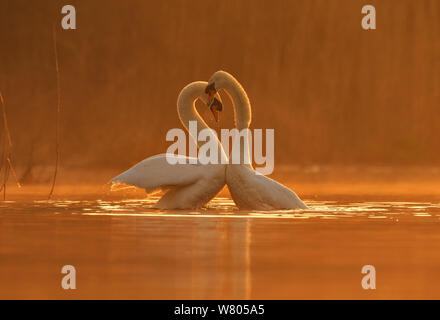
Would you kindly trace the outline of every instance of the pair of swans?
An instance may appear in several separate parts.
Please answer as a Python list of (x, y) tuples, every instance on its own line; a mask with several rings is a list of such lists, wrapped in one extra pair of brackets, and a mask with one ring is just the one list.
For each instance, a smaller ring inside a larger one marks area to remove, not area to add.
[[(256, 210), (297, 209), (306, 209), (307, 207), (293, 191), (272, 179), (256, 173), (250, 164), (208, 164), (192, 163), (193, 158), (168, 154), (161, 154), (146, 159), (109, 181), (113, 183), (121, 183), (143, 188), (149, 193), (159, 190), (167, 191), (155, 205), (157, 209), (194, 209), (203, 207), (227, 185), (232, 198), (239, 209)], [(209, 106), (216, 120), (220, 110), (218, 90), (222, 89), (226, 91), (233, 103), (235, 124), (238, 130), (248, 129), (251, 121), (251, 106), (246, 93), (238, 81), (229, 73), (222, 71), (218, 71), (210, 78), (209, 82), (197, 81), (188, 85), (180, 92), (177, 103), (177, 109), (180, 121), (188, 131), (190, 121), (196, 121), (198, 132), (209, 127), (196, 110), (195, 102), (199, 99)], [(218, 141), (218, 149), (220, 157), (227, 159), (226, 153)], [(179, 164), (177, 158), (186, 158), (185, 164)], [(250, 152), (245, 147), (241, 144), (242, 152)], [(176, 164), (168, 163), (173, 157)], [(193, 137), (201, 147), (197, 137)]]

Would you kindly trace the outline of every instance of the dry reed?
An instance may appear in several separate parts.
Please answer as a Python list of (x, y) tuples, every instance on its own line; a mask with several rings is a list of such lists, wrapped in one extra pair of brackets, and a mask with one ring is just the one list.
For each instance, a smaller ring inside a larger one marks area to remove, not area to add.
[(3, 177), (2, 179), (0, 188), (0, 192), (3, 192), (3, 200), (7, 199), (6, 198), (6, 189), (7, 183), (9, 179), (9, 174), (11, 171), (13, 175), (19, 188), (22, 187), (18, 179), (14, 168), (12, 162), (12, 141), (9, 129), (6, 112), (6, 108), (4, 98), (2, 93), (0, 91), (0, 100), (2, 107), (3, 129), (3, 148), (1, 160), (0, 173), (0, 177), (3, 173)]
[(51, 189), (49, 194), (48, 199), (51, 199), (55, 187), (59, 164), (60, 154), (60, 142), (59, 140), (60, 122), (61, 100), (60, 87), (59, 66), (56, 35), (55, 23), (53, 26), (53, 45), (55, 60), (56, 77), (57, 95), (57, 101), (56, 124), (56, 158), (54, 174)]

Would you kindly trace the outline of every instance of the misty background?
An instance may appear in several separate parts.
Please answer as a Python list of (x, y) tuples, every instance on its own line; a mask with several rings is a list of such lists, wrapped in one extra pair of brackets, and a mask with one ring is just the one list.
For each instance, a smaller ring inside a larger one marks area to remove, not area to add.
[[(124, 169), (149, 156), (164, 152), (171, 143), (165, 141), (166, 131), (181, 126), (176, 111), (177, 94), (189, 82), (208, 79), (215, 71), (222, 69), (232, 73), (241, 83), (249, 95), (253, 110), (252, 128), (275, 128), (275, 172), (278, 165), (344, 164), (371, 165), (437, 165), (440, 152), (440, 0), (388, 0), (384, 1), (330, 0), (217, 0), (180, 0), (158, 1), (134, 0), (42, 1), (0, 0), (0, 91), (4, 94), (13, 145), (13, 160), (22, 173), (34, 167), (55, 165), (56, 105), (57, 101), (55, 63), (51, 26), (56, 25), (61, 87), (61, 166), (65, 168), (113, 168)], [(377, 13), (377, 30), (367, 32), (361, 28), (361, 7), (366, 4), (375, 5)], [(77, 14), (77, 30), (61, 30), (61, 7), (68, 4), (75, 5)], [(223, 94), (225, 104), (220, 127), (231, 128), (233, 123), (231, 104)], [(218, 129), (206, 107), (198, 105), (199, 111), (211, 126)]]

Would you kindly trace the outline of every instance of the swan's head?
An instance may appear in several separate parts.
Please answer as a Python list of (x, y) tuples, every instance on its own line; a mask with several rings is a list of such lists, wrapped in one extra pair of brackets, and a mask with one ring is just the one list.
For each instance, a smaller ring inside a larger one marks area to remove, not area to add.
[(213, 82), (209, 82), (205, 89), (205, 93), (208, 97), (207, 100), (207, 104), (210, 108), (214, 101), (214, 100), (218, 94), (218, 92), (216, 88), (215, 81), (211, 81)]
[(233, 103), (234, 111), (234, 118), (238, 129), (248, 128), (251, 121), (251, 107), (249, 99), (245, 91), (239, 82), (229, 73), (220, 69), (210, 77), (204, 91), (207, 96), (208, 106), (209, 106), (214, 102), (214, 98), (218, 93), (219, 90), (223, 89), (227, 94)]
[(191, 106), (191, 104), (194, 109), (196, 100), (200, 100), (204, 104), (209, 107), (214, 117), (217, 122), (219, 121), (219, 112), (222, 111), (222, 101), (220, 96), (217, 92), (211, 97), (207, 94), (205, 89), (209, 82), (203, 81), (196, 81), (189, 84), (183, 88), (179, 94), (177, 101), (177, 107), (179, 115), (186, 114)]
[(205, 93), (207, 96), (207, 100), (206, 104), (210, 109), (213, 115), (216, 122), (218, 122), (220, 117), (220, 113), (222, 110), (222, 102), (220, 96), (215, 88), (215, 83), (211, 84), (208, 84), (205, 89)]
[(224, 90), (228, 80), (229, 82), (233, 81), (237, 82), (236, 81), (231, 74), (228, 73), (224, 71), (221, 70), (214, 73), (209, 80), (207, 85), (205, 88), (205, 92), (208, 96), (208, 105), (209, 107), (212, 102), (213, 104), (214, 99), (218, 94), (218, 90), (223, 88)]

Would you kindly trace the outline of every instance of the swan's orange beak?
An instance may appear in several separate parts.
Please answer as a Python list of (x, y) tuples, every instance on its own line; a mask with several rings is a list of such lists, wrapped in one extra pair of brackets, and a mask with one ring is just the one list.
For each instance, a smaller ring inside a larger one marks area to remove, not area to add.
[(220, 113), (222, 110), (222, 104), (220, 100), (215, 97), (214, 96), (212, 102), (209, 106), (212, 113), (216, 122), (218, 122), (220, 118)]
[(216, 122), (220, 121), (219, 120), (219, 112), (211, 106), (210, 108)]
[(209, 91), (208, 94), (207, 104), (208, 106), (212, 106), (213, 103), (215, 98), (216, 98), (216, 92), (214, 91)]

